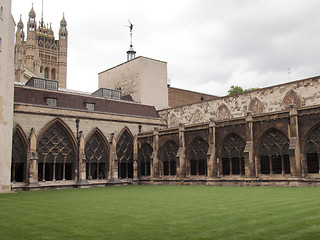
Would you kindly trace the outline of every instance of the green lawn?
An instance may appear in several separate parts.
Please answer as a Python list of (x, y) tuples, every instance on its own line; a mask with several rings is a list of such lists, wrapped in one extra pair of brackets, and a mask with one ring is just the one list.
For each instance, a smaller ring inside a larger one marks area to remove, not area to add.
[(243, 187), (180, 186), (124, 186), (120, 187), (113, 187), (82, 189), (46, 190), (5, 194), (0, 194), (0, 240), (17, 239), (21, 240), (54, 239), (64, 240), (71, 239), (98, 239), (202, 239), (320, 239), (320, 188), (305, 187), (301, 188)]

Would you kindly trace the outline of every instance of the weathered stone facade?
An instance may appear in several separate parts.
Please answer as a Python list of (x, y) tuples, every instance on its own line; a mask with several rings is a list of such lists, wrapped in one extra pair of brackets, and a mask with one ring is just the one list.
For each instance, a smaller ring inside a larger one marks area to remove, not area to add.
[[(319, 139), (320, 123), (319, 119), (320, 105), (297, 108), (296, 104), (291, 104), (289, 109), (266, 114), (254, 115), (249, 111), (246, 116), (199, 124), (181, 125), (175, 128), (161, 129), (151, 132), (138, 134), (138, 141), (141, 150), (144, 145), (153, 146), (153, 152), (150, 157), (151, 173), (149, 177), (144, 176), (140, 179), (142, 183), (154, 182), (159, 184), (166, 183), (171, 183), (219, 185), (252, 185), (285, 186), (320, 186), (319, 161)], [(165, 149), (168, 143), (176, 147), (169, 164), (166, 155), (168, 155)], [(177, 169), (171, 174), (169, 166)]]
[(298, 107), (312, 106), (320, 103), (320, 76), (307, 79), (291, 82), (244, 93), (238, 95), (221, 97), (211, 100), (200, 102), (179, 107), (171, 108), (159, 111), (160, 116), (165, 119), (166, 119), (170, 127), (178, 126), (179, 123), (184, 124), (188, 124), (193, 123), (193, 116), (200, 111), (203, 115), (202, 122), (207, 122), (211, 120), (220, 120), (234, 118), (244, 117), (249, 110), (254, 114), (258, 114), (271, 113), (284, 110), (289, 108), (290, 104), (294, 104)]

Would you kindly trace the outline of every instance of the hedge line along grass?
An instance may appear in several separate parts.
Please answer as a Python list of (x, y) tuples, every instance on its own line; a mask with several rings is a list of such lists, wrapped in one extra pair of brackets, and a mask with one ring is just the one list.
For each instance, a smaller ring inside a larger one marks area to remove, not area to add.
[(223, 239), (320, 239), (320, 188), (305, 187), (301, 188), (243, 187), (178, 186), (125, 186), (121, 187), (113, 187), (82, 189), (48, 190), (0, 194), (0, 240), (11, 239), (35, 240), (42, 239), (78, 239), (116, 239)]

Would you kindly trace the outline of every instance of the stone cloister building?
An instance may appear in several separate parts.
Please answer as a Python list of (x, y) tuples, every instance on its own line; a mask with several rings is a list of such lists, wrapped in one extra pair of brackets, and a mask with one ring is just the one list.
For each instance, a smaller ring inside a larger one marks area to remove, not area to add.
[[(64, 89), (66, 82), (48, 75), (23, 75), (27, 81), (16, 81), (14, 85), (14, 104), (13, 115), (7, 129), (12, 129), (12, 159), (1, 160), (1, 172), (7, 173), (0, 176), (2, 182), (7, 182), (6, 188), (28, 190), (32, 189), (63, 188), (128, 184), (175, 184), (289, 186), (320, 186), (320, 77), (318, 76), (259, 89), (237, 95), (221, 97), (174, 88), (167, 85), (167, 63), (146, 57), (138, 57), (99, 73), (99, 89), (92, 93)], [(14, 59), (9, 56), (6, 61), (12, 63), (11, 74), (6, 75), (8, 82), (14, 82), (13, 65)], [(10, 45), (17, 60), (17, 54), (28, 50), (18, 50), (17, 46)], [(16, 37), (21, 40), (21, 25), (19, 21)], [(41, 21), (39, 29), (49, 36), (49, 28), (42, 29)], [(66, 29), (62, 20), (60, 36)], [(34, 66), (40, 66), (46, 62), (41, 60), (40, 65), (34, 60)], [(56, 40), (49, 44), (52, 50), (52, 44), (58, 44)], [(58, 72), (65, 76), (67, 71)], [(28, 17), (35, 17), (31, 11)]]
[[(59, 187), (72, 187), (86, 185), (102, 185), (127, 183), (146, 184), (264, 185), (299, 186), (308, 185), (319, 186), (320, 108), (318, 104), (320, 100), (319, 91), (320, 76), (240, 94), (235, 96), (228, 96), (183, 106), (156, 111), (153, 106), (138, 104), (132, 101), (99, 97), (84, 93), (60, 89), (55, 90), (39, 89), (33, 86), (15, 84), (15, 93), (12, 170), (11, 175), (13, 187), (19, 189)], [(273, 100), (267, 103), (262, 96)], [(193, 108), (194, 114), (185, 114)], [(55, 99), (55, 106), (51, 101), (47, 99)], [(243, 103), (237, 107), (236, 101)], [(77, 132), (77, 118), (79, 123)]]

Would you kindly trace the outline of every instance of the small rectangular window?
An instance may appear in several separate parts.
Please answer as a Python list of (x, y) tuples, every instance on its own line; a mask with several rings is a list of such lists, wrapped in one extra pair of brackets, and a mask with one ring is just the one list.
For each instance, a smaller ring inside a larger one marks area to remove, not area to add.
[(41, 79), (34, 79), (34, 87), (45, 89), (45, 81)]
[(57, 105), (56, 103), (58, 102), (56, 100), (58, 99), (50, 98), (46, 98), (47, 104), (49, 106), (53, 107)]
[(46, 89), (53, 90), (57, 90), (58, 86), (57, 88), (57, 82), (51, 81), (47, 81), (47, 85)]
[(94, 108), (95, 104), (93, 103), (86, 103), (86, 107), (88, 111), (94, 111)]

